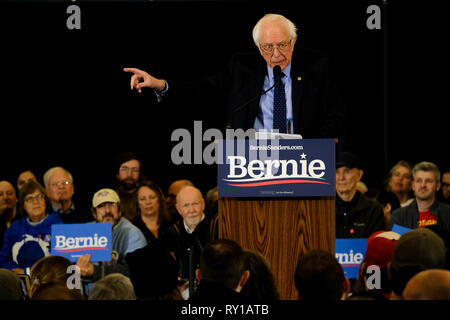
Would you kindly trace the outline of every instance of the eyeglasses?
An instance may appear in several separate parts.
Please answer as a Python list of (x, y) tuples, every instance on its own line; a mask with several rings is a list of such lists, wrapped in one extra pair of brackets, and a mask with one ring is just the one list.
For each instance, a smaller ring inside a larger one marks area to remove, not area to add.
[(120, 171), (125, 173), (126, 172), (132, 171), (130, 172), (134, 173), (139, 173), (140, 169), (138, 167), (134, 167), (130, 168), (126, 166), (122, 166), (124, 167), (120, 167)]
[(59, 187), (60, 185), (65, 186), (70, 185), (72, 182), (68, 180), (63, 180), (65, 181), (59, 181), (51, 183), (50, 184), (51, 187)]
[(34, 196), (28, 196), (23, 200), (27, 203), (31, 203), (35, 201), (33, 200), (41, 200), (45, 199), (45, 198), (44, 194), (40, 193), (42, 194), (37, 195), (33, 197)]
[(275, 48), (276, 47), (279, 51), (283, 52), (288, 50), (289, 48), (290, 50), (292, 40), (287, 41), (289, 42), (281, 42), (276, 45), (270, 44), (259, 44), (259, 45), (261, 49), (264, 53), (273, 53)]

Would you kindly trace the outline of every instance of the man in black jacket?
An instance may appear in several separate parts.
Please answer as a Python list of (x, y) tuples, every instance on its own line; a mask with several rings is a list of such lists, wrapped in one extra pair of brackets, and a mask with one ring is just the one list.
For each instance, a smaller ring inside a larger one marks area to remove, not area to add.
[(180, 276), (183, 281), (195, 278), (194, 273), (198, 266), (203, 248), (210, 242), (210, 218), (204, 214), (205, 202), (200, 190), (192, 186), (184, 186), (178, 193), (176, 197), (176, 208), (182, 219), (177, 223), (167, 229), (161, 241), (166, 246), (169, 251), (174, 253), (180, 268)]
[(203, 101), (226, 101), (229, 126), (234, 129), (250, 129), (270, 131), (276, 129), (274, 113), (276, 98), (276, 87), (259, 97), (263, 92), (275, 85), (274, 66), (280, 66), (282, 73), (281, 78), (285, 93), (285, 108), (282, 113), (286, 126), (278, 131), (300, 134), (305, 138), (338, 138), (342, 135), (343, 121), (343, 109), (338, 96), (332, 73), (330, 60), (328, 56), (317, 51), (300, 48), (294, 52), (297, 36), (297, 29), (291, 21), (280, 15), (268, 14), (259, 20), (253, 31), (253, 39), (260, 54), (236, 54), (224, 71), (198, 82), (165, 80), (155, 78), (146, 72), (135, 68), (125, 68), (124, 71), (133, 73), (130, 83), (131, 88), (142, 92), (142, 88), (151, 88), (155, 90), (159, 100), (165, 100), (171, 97), (201, 97)]
[(241, 295), (240, 291), (247, 281), (250, 275), (250, 271), (245, 269), (244, 257), (244, 253), (239, 244), (232, 240), (226, 239), (220, 239), (210, 243), (202, 252), (199, 268), (196, 272), (197, 277), (200, 281), (199, 286), (190, 300), (197, 301), (222, 302), (231, 301), (239, 301), (244, 302), (248, 300), (245, 296)]
[(395, 224), (409, 228), (414, 229), (436, 224), (442, 225), (445, 228), (450, 229), (450, 206), (437, 200), (436, 193), (440, 188), (440, 172), (437, 166), (430, 162), (422, 162), (415, 165), (412, 171), (413, 177), (412, 188), (415, 195), (415, 200), (409, 205), (405, 207), (399, 208), (393, 212), (390, 221), (390, 229)]
[(378, 203), (369, 199), (357, 190), (357, 183), (361, 180), (363, 173), (361, 169), (361, 163), (358, 157), (351, 153), (341, 151), (338, 155), (336, 166), (336, 238), (367, 238), (376, 231), (380, 231), (385, 229), (383, 209)]

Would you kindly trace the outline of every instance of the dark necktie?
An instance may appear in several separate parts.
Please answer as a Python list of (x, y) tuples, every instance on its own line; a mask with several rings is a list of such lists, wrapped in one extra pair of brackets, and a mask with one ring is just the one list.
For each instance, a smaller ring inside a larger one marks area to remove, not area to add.
[(278, 79), (275, 79), (274, 98), (273, 121), (273, 129), (276, 130), (277, 128), (280, 133), (287, 133), (286, 124), (286, 99), (285, 94), (284, 85), (281, 79), (284, 75), (282, 72)]

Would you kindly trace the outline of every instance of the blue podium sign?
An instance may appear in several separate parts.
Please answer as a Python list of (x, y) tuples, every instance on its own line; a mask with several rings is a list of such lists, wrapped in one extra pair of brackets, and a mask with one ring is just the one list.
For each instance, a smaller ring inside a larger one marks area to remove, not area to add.
[(83, 255), (87, 254), (91, 254), (90, 262), (111, 261), (112, 235), (112, 223), (86, 223), (84, 224), (58, 224), (52, 225), (51, 251), (51, 255), (63, 256), (69, 259), (70, 261), (75, 262)]
[(317, 196), (335, 196), (335, 139), (297, 139), (259, 140), (220, 140), (218, 146), (218, 189), (219, 197), (294, 197)]
[(346, 277), (350, 279), (356, 279), (360, 268), (360, 266), (364, 259), (367, 247), (367, 238), (355, 238), (349, 239), (337, 238), (335, 246), (335, 255), (337, 260), (341, 265), (344, 271)]

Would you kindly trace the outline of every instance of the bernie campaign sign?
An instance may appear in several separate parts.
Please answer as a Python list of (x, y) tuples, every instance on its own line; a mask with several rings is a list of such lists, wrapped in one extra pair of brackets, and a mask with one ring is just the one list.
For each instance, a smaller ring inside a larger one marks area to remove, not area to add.
[(277, 139), (267, 140), (237, 139), (235, 140), (220, 140), (217, 150), (218, 170), (218, 187), (219, 197), (278, 197), (335, 196), (335, 139)]
[(56, 255), (65, 257), (73, 262), (77, 262), (78, 258), (86, 254), (91, 254), (90, 262), (111, 261), (112, 235), (112, 223), (86, 223), (84, 224), (56, 224), (52, 225), (51, 251), (51, 255)]
[(350, 279), (356, 279), (358, 275), (359, 268), (364, 259), (367, 246), (367, 238), (357, 238), (345, 239), (337, 238), (335, 244), (335, 256), (337, 260), (341, 265), (344, 271), (346, 277)]

